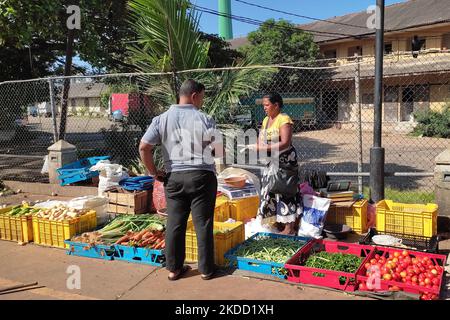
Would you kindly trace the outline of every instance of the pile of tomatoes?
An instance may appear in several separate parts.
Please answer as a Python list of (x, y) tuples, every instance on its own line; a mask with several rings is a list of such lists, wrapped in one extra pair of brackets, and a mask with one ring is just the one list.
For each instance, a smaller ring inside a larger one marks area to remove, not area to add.
[[(420, 290), (424, 294), (420, 295), (422, 300), (433, 300), (438, 299), (438, 295), (433, 293), (427, 292), (426, 289), (431, 289), (435, 292), (439, 292), (440, 288), (440, 280), (441, 276), (444, 271), (443, 267), (434, 264), (432, 260), (427, 256), (419, 257), (411, 256), (407, 250), (399, 252), (390, 253), (388, 258), (377, 254), (368, 262), (364, 266), (366, 270), (366, 276), (370, 277), (372, 273), (379, 274), (380, 278), (387, 281), (391, 281), (400, 282), (410, 286), (417, 286), (419, 290), (422, 286), (425, 290)], [(370, 285), (364, 283), (359, 284), (359, 290), (371, 290)], [(402, 289), (394, 285), (389, 287), (389, 291), (398, 291)]]

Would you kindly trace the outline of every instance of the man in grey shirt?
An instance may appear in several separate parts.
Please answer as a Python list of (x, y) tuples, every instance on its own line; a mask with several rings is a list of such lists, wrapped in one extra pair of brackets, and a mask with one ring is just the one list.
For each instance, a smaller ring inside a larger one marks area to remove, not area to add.
[[(185, 256), (185, 238), (188, 218), (191, 210), (198, 243), (198, 267), (204, 281), (213, 278), (215, 272), (213, 227), (215, 203), (217, 190), (217, 181), (215, 173), (214, 152), (220, 149), (221, 139), (213, 119), (198, 110), (202, 107), (206, 87), (190, 78), (184, 82), (180, 89), (180, 103), (170, 106), (169, 110), (154, 118), (151, 124), (142, 138), (139, 149), (142, 160), (151, 175), (164, 182), (168, 216), (166, 230), (166, 267), (169, 271), (169, 280), (177, 280), (190, 268), (184, 264)], [(152, 156), (152, 150), (154, 145), (161, 145), (164, 160), (165, 172), (157, 171)]]

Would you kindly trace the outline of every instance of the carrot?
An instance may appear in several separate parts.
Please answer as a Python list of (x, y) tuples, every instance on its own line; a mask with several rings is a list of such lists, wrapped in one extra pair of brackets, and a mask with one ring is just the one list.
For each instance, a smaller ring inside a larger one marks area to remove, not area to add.
[(154, 248), (155, 249), (159, 249), (163, 248), (164, 245), (165, 247), (165, 241), (163, 240), (157, 244), (156, 245)]
[(125, 235), (115, 242), (115, 244), (121, 244), (121, 243), (129, 240), (130, 238), (131, 237), (127, 234)]
[(142, 239), (146, 239), (151, 238), (154, 234), (150, 231), (146, 231), (148, 232), (144, 234), (142, 238)]
[(147, 230), (143, 230), (139, 232), (138, 232), (134, 238), (134, 240), (138, 241), (142, 239), (143, 235), (148, 232)]

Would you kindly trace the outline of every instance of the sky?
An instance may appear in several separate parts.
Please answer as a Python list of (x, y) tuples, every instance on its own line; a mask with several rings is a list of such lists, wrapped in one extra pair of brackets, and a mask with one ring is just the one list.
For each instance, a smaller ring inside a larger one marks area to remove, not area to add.
[[(369, 6), (375, 4), (377, 0), (276, 0), (244, 0), (247, 2), (292, 13), (316, 18), (325, 19), (361, 11), (365, 11)], [(231, 0), (231, 4), (232, 14), (264, 21), (270, 18), (278, 19), (282, 18), (300, 24), (313, 22), (314, 20), (304, 19), (267, 10), (250, 6), (239, 2), (235, 0)], [(201, 13), (200, 26), (201, 30), (207, 33), (218, 34), (218, 16), (206, 13)], [(237, 21), (233, 21), (233, 34), (234, 38), (245, 36), (250, 32), (256, 30), (258, 26), (244, 23)], [(214, 10), (218, 9), (218, 0), (191, 0), (193, 4)], [(394, 3), (405, 2), (405, 0), (385, 0), (386, 6)]]

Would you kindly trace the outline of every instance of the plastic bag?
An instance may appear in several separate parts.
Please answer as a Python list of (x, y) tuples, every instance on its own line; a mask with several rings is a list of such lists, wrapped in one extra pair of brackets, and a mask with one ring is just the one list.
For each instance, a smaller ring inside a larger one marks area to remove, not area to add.
[(300, 184), (300, 191), (302, 195), (316, 195), (316, 193), (312, 187), (310, 186), (308, 182), (303, 182), (305, 183)]
[(369, 201), (367, 212), (367, 226), (368, 228), (372, 228), (375, 227), (376, 223), (376, 204), (374, 203), (370, 203)]
[(299, 236), (308, 237), (312, 237), (318, 239), (322, 238), (322, 232), (324, 225), (327, 212), (331, 203), (331, 199), (317, 197), (312, 195), (303, 195), (303, 215), (301, 219), (301, 224), (298, 233)]
[(116, 164), (111, 164), (109, 160), (101, 160), (95, 165), (90, 168), (90, 171), (100, 171), (98, 190), (98, 196), (105, 196), (105, 191), (114, 186), (118, 186), (121, 180), (129, 177), (128, 173), (124, 169), (122, 165)]
[(49, 201), (35, 203), (33, 206), (35, 208), (40, 208), (47, 209), (55, 207), (59, 205), (63, 205), (68, 206), (68, 201), (51, 200), (47, 200)]
[(253, 235), (259, 232), (272, 233), (278, 233), (278, 231), (275, 227), (271, 225), (265, 224), (264, 225), (261, 223), (262, 219), (260, 216), (255, 217), (257, 218), (253, 218), (245, 224), (245, 239), (247, 239)]
[(49, 173), (49, 167), (48, 156), (47, 154), (44, 158), (44, 162), (43, 166), (41, 170), (41, 174), (44, 174)]
[(239, 177), (243, 176), (246, 177), (247, 181), (248, 182), (254, 185), (258, 193), (259, 196), (261, 187), (260, 182), (257, 176), (254, 174), (246, 170), (238, 168), (230, 167), (225, 169), (218, 175), (218, 182), (222, 184), (224, 184), (224, 179), (237, 176)]
[(80, 197), (72, 199), (68, 203), (68, 207), (76, 209), (85, 209), (92, 210), (96, 211), (97, 221), (97, 225), (101, 225), (105, 224), (111, 220), (116, 216), (116, 215), (108, 213), (108, 206), (109, 200), (107, 197), (93, 196), (83, 196), (85, 197)]

